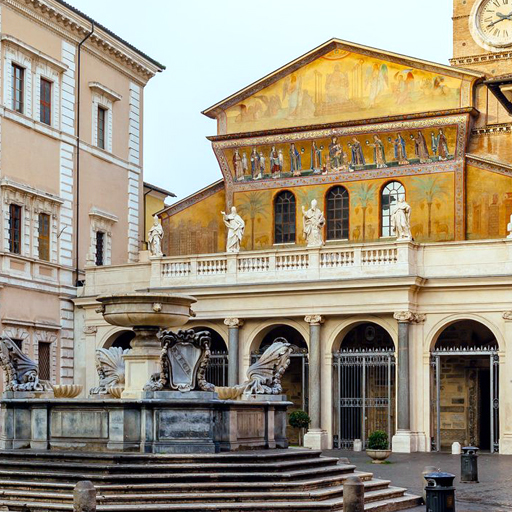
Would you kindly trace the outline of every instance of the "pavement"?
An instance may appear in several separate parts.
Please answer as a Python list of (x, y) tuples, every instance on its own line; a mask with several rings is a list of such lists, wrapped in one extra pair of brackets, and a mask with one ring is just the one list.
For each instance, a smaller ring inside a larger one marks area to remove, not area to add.
[[(323, 453), (330, 456), (346, 457), (361, 470), (372, 472), (376, 478), (389, 479), (392, 485), (407, 488), (410, 493), (422, 496), (423, 488), (422, 471), (427, 466), (435, 466), (439, 469), (456, 475), (454, 482), (456, 489), (456, 512), (512, 512), (512, 455), (480, 454), (478, 458), (478, 469), (479, 483), (471, 484), (464, 484), (460, 482), (460, 456), (446, 453), (430, 453), (392, 454), (388, 460), (389, 464), (372, 464), (365, 452), (358, 452), (343, 450), (328, 450)], [(410, 510), (410, 512), (425, 512), (427, 507), (423, 506)]]

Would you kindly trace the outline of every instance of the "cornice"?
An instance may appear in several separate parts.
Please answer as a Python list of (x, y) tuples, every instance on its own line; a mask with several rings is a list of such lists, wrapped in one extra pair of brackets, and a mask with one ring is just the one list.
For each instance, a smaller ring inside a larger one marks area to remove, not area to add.
[(471, 131), (472, 135), (480, 136), (483, 135), (491, 135), (495, 134), (508, 133), (512, 132), (512, 123), (502, 123), (500, 124), (492, 125), (476, 128)]
[(471, 154), (466, 154), (467, 163), (475, 166), (482, 169), (504, 175), (508, 176), (512, 176), (512, 165), (502, 162), (497, 161), (477, 155)]
[(500, 60), (512, 59), (512, 50), (510, 49), (499, 52), (481, 54), (477, 55), (473, 55), (455, 58), (450, 59), (450, 64), (457, 66), (471, 65), (481, 63), (491, 62), (495, 61)]
[[(49, 29), (70, 41), (76, 44), (91, 32), (91, 24), (86, 22), (79, 16), (60, 5), (50, 0), (3, 0), (4, 4), (33, 21)], [(96, 27), (94, 33), (84, 46), (97, 56), (105, 59), (110, 63), (115, 60), (117, 66), (122, 68), (124, 72), (131, 71), (145, 83), (161, 69), (144, 58), (105, 32), (100, 28)]]
[(98, 93), (108, 98), (110, 101), (115, 102), (121, 100), (122, 96), (116, 92), (109, 88), (98, 82), (89, 82), (89, 88), (93, 91)]

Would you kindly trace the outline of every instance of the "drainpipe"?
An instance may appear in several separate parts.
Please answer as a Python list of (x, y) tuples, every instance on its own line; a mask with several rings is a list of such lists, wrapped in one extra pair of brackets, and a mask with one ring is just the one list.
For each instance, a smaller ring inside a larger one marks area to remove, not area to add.
[(77, 104), (76, 113), (77, 111), (76, 130), (76, 236), (75, 240), (76, 262), (76, 277), (75, 286), (83, 286), (83, 281), (80, 281), (79, 276), (79, 257), (80, 209), (80, 109), (81, 87), (81, 50), (82, 46), (91, 36), (94, 33), (95, 27), (94, 21), (92, 24), (91, 31), (78, 43), (77, 70)]

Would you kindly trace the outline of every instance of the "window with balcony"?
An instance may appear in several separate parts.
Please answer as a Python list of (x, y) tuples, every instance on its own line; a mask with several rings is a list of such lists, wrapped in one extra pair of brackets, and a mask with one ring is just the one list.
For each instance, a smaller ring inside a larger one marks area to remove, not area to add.
[(97, 119), (97, 146), (102, 149), (106, 149), (106, 127), (107, 109), (101, 106), (98, 106)]
[(277, 195), (274, 205), (274, 243), (278, 244), (287, 243), (295, 243), (296, 235), (296, 202), (295, 197), (290, 191), (283, 191)]
[(24, 68), (16, 64), (12, 64), (12, 109), (20, 113), (24, 113), (24, 78), (25, 72)]
[(50, 215), (43, 213), (39, 213), (38, 218), (38, 254), (40, 260), (50, 261)]
[(9, 252), (16, 254), (21, 254), (21, 220), (22, 210), (21, 206), (14, 204), (10, 204), (9, 209)]
[(391, 225), (391, 217), (394, 207), (398, 202), (400, 198), (405, 200), (405, 188), (399, 181), (391, 181), (382, 189), (381, 196), (381, 237), (390, 237), (394, 235)]
[(338, 186), (331, 188), (326, 197), (327, 221), (327, 240), (341, 240), (349, 238), (349, 195), (347, 190), (341, 186)]
[(104, 266), (105, 246), (105, 233), (97, 230), (96, 235), (96, 245), (95, 264), (98, 266)]
[(40, 121), (48, 125), (51, 125), (52, 97), (52, 84), (48, 79), (40, 78)]

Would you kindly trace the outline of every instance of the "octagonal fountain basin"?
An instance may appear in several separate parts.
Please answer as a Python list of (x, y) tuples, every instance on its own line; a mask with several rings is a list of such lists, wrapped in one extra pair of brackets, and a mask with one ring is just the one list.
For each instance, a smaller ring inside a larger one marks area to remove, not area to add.
[(99, 296), (96, 300), (102, 304), (100, 310), (105, 320), (110, 324), (125, 327), (152, 327), (167, 328), (181, 326), (187, 323), (191, 315), (191, 305), (197, 301), (193, 296), (178, 294), (156, 293), (145, 292), (141, 293), (117, 294)]

